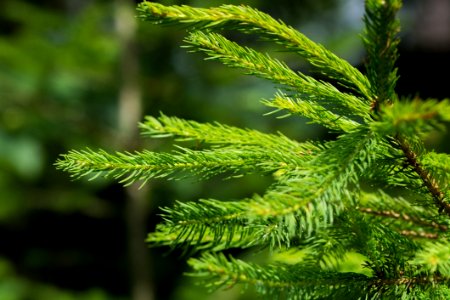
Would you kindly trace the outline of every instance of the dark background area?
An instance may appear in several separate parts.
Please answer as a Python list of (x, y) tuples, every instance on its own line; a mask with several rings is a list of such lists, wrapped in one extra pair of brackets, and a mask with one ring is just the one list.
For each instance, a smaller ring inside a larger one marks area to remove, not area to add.
[[(140, 22), (133, 29), (132, 40), (124, 43), (120, 22), (122, 7), (133, 7), (132, 1), (70, 0), (32, 1), (2, 0), (0, 7), (0, 299), (16, 300), (35, 299), (216, 299), (252, 299), (251, 293), (241, 295), (236, 289), (210, 295), (181, 275), (186, 269), (181, 253), (164, 249), (146, 249), (145, 236), (160, 220), (158, 206), (169, 206), (176, 199), (186, 201), (206, 197), (222, 199), (238, 199), (262, 191), (271, 179), (254, 176), (233, 180), (212, 179), (205, 182), (194, 180), (172, 181), (155, 180), (138, 193), (107, 180), (72, 180), (69, 175), (55, 169), (53, 164), (59, 155), (72, 149), (103, 148), (108, 150), (142, 148), (157, 150), (170, 150), (170, 141), (153, 141), (137, 137), (135, 132), (125, 129), (120, 116), (136, 117), (139, 122), (146, 115), (166, 114), (202, 121), (216, 120), (227, 124), (258, 129), (267, 132), (281, 131), (298, 140), (327, 138), (328, 134), (322, 127), (307, 125), (305, 120), (293, 118), (279, 120), (262, 114), (270, 111), (259, 104), (259, 99), (271, 97), (275, 89), (271, 83), (242, 75), (217, 63), (204, 62), (201, 55), (187, 53), (181, 48), (184, 32), (179, 28), (163, 28)], [(449, 96), (450, 44), (450, 3), (446, 0), (408, 1), (401, 15), (403, 31), (400, 50), (398, 91), (400, 95), (442, 99)], [(352, 0), (255, 1), (226, 1), (232, 4), (249, 4), (283, 20), (363, 69), (364, 53), (359, 36), (362, 25), (363, 1)], [(276, 52), (274, 45), (238, 35), (237, 39), (249, 46), (272, 53), (296, 69), (309, 70), (300, 58), (285, 52)], [(129, 113), (121, 102), (125, 81), (140, 92), (139, 111)], [(430, 138), (429, 147), (449, 152), (448, 134), (440, 133)], [(187, 4), (203, 7), (221, 5), (220, 1), (161, 1), (166, 4)], [(135, 64), (140, 67), (134, 72), (129, 67)], [(136, 75), (131, 82), (127, 72)]]

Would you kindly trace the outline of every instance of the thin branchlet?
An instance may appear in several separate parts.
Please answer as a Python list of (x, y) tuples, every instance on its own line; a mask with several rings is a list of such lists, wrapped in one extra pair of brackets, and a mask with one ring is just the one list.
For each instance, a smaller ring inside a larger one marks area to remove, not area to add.
[(346, 61), (338, 57), (321, 45), (312, 41), (292, 27), (288, 26), (281, 21), (277, 20), (266, 14), (250, 7), (242, 5), (238, 6), (226, 5), (214, 8), (197, 8), (186, 6), (165, 6), (161, 4), (145, 1), (138, 6), (139, 18), (156, 23), (169, 24), (179, 24), (191, 26), (196, 30), (207, 30), (234, 29), (249, 33), (257, 34), (261, 36), (265, 36), (270, 40), (274, 41), (306, 58), (310, 63), (320, 69), (322, 73), (354, 89), (365, 97), (367, 101), (373, 97), (369, 81), (362, 73), (352, 66)]
[(412, 150), (410, 146), (403, 137), (397, 135), (396, 139), (400, 148), (403, 152), (406, 158), (408, 164), (412, 167), (414, 171), (420, 178), (425, 186), (433, 197), (435, 204), (438, 208), (439, 212), (443, 212), (449, 216), (450, 216), (450, 204), (447, 200), (444, 193), (438, 183), (430, 174), (427, 170), (423, 168), (419, 162), (417, 154)]
[(363, 39), (367, 53), (367, 75), (371, 84), (372, 91), (375, 96), (372, 100), (371, 105), (372, 110), (376, 116), (381, 105), (392, 103), (397, 97), (395, 93), (395, 85), (398, 78), (395, 64), (398, 57), (397, 46), (399, 42), (398, 34), (400, 27), (396, 15), (402, 4), (401, 0), (388, 0), (384, 1), (374, 0), (365, 0), (366, 12), (364, 17), (365, 25), (365, 29)]
[(392, 210), (377, 210), (367, 207), (359, 207), (358, 210), (365, 213), (377, 216), (396, 219), (400, 219), (404, 221), (414, 223), (419, 225), (436, 229), (440, 231), (444, 232), (448, 231), (448, 226), (441, 224), (439, 224), (431, 220), (427, 220), (415, 217), (416, 216), (411, 216), (405, 213)]

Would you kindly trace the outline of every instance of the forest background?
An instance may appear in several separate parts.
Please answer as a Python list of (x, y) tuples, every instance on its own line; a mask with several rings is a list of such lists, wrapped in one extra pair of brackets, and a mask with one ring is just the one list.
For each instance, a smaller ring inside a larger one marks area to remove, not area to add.
[[(146, 233), (152, 231), (159, 220), (158, 207), (170, 205), (174, 199), (193, 200), (205, 196), (223, 199), (239, 198), (263, 190), (270, 179), (251, 175), (232, 182), (214, 178), (208, 181), (184, 180), (171, 182), (156, 180), (138, 194), (110, 181), (72, 181), (70, 177), (54, 168), (53, 164), (61, 152), (88, 147), (112, 150), (141, 148), (165, 149), (166, 143), (139, 138), (134, 130), (145, 115), (166, 114), (199, 121), (216, 120), (229, 125), (253, 128), (268, 132), (280, 131), (297, 140), (331, 138), (321, 126), (307, 126), (296, 118), (276, 120), (262, 116), (268, 111), (256, 100), (274, 94), (272, 83), (242, 75), (217, 63), (205, 63), (200, 55), (187, 53), (179, 47), (184, 35), (183, 30), (163, 28), (136, 21), (133, 16), (136, 2), (125, 0), (106, 1), (102, 0), (2, 0), (0, 7), (0, 299), (10, 300), (41, 299), (121, 300), (160, 299), (252, 299), (251, 293), (242, 295), (235, 289), (209, 296), (182, 274), (185, 269), (184, 260), (177, 251), (168, 254), (168, 249), (147, 249), (144, 242)], [(441, 99), (450, 96), (448, 76), (442, 76), (450, 67), (450, 4), (447, 0), (405, 1), (400, 17), (403, 31), (398, 64), (400, 77), (397, 90), (400, 95), (416, 95)], [(334, 0), (272, 1), (252, 0), (248, 1), (225, 1), (230, 4), (248, 4), (279, 18), (359, 67), (363, 66), (364, 54), (359, 34), (362, 28), (363, 0)], [(450, 152), (449, 132), (434, 135), (427, 146), (441, 152)], [(286, 53), (276, 51), (276, 55), (295, 69), (307, 71), (305, 63)], [(235, 39), (266, 52), (274, 52), (267, 43), (237, 35)], [(221, 5), (224, 1), (164, 1), (163, 4), (185, 4), (204, 7)]]

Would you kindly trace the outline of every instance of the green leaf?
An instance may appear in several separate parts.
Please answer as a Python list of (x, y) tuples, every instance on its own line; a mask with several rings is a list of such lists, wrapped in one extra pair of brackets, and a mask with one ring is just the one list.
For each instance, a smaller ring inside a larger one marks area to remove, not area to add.
[[(352, 131), (360, 125), (359, 123), (348, 118), (347, 117), (338, 115), (328, 110), (322, 106), (312, 101), (306, 101), (301, 98), (293, 98), (281, 93), (277, 93), (273, 99), (269, 100), (263, 100), (262, 103), (268, 106), (276, 108), (277, 109), (270, 114), (283, 110), (288, 110), (288, 115), (297, 114), (310, 119), (312, 123), (320, 124), (327, 128), (340, 132), (348, 132)], [(287, 116), (285, 114), (281, 117)]]
[(322, 148), (319, 143), (306, 142), (300, 143), (285, 136), (282, 133), (272, 134), (263, 133), (257, 130), (245, 129), (227, 125), (216, 122), (212, 123), (202, 123), (190, 120), (186, 120), (174, 117), (170, 117), (163, 115), (157, 118), (151, 116), (147, 116), (145, 122), (140, 124), (142, 135), (154, 138), (169, 137), (173, 137), (178, 141), (196, 141), (208, 144), (214, 147), (220, 147), (231, 146), (236, 148), (247, 147), (255, 147), (273, 149), (277, 149), (284, 154), (295, 156), (299, 159), (309, 160), (311, 155), (316, 155)]
[[(249, 199), (243, 200), (238, 204), (234, 202), (204, 201), (194, 203), (180, 204), (173, 209), (167, 208), (165, 218), (168, 225), (173, 224), (178, 237), (175, 242), (182, 244), (201, 245), (208, 242), (208, 247), (220, 247), (225, 235), (228, 243), (237, 239), (242, 245), (241, 233), (245, 232), (251, 242), (244, 242), (248, 245), (257, 245), (273, 247), (289, 247), (293, 239), (311, 236), (314, 231), (333, 224), (335, 217), (347, 207), (354, 205), (354, 201), (348, 191), (351, 185), (358, 185), (360, 174), (373, 163), (374, 159), (372, 150), (376, 145), (376, 141), (367, 130), (361, 130), (345, 136), (337, 141), (330, 143), (330, 147), (323, 151), (308, 164), (301, 168), (287, 169), (274, 185), (262, 196), (256, 195)], [(158, 235), (157, 243), (168, 244), (163, 235)], [(197, 231), (209, 233), (201, 236), (206, 240), (198, 239)], [(330, 163), (338, 159), (342, 163), (336, 166)], [(318, 168), (323, 168), (322, 172), (317, 172)], [(238, 234), (238, 239), (233, 235)]]

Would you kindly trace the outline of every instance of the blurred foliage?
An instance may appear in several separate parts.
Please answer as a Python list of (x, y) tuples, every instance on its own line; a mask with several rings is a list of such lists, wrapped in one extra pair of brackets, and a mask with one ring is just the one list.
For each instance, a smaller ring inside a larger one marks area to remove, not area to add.
[[(112, 24), (112, 4), (88, 2), (76, 9), (53, 6), (49, 1), (40, 5), (22, 1), (2, 1), (0, 11), (1, 32), (0, 41), (0, 158), (0, 231), (5, 240), (0, 249), (0, 299), (115, 299), (112, 294), (126, 294), (126, 288), (116, 291), (106, 290), (105, 280), (96, 280), (84, 274), (89, 266), (98, 267), (95, 256), (115, 244), (97, 245), (104, 250), (90, 251), (91, 244), (97, 231), (91, 234), (83, 234), (75, 229), (87, 231), (86, 225), (95, 226), (120, 215), (120, 207), (99, 196), (107, 184), (86, 185), (82, 183), (73, 183), (56, 172), (52, 165), (57, 155), (61, 150), (84, 145), (104, 145), (112, 135), (114, 128), (118, 46)], [(107, 255), (109, 261), (100, 259), (100, 263), (111, 264), (112, 258), (127, 249), (123, 246)], [(125, 276), (107, 276), (108, 280), (126, 280)], [(121, 266), (116, 266), (113, 270), (127, 270)], [(98, 276), (101, 272), (92, 272)]]
[[(0, 299), (22, 300), (29, 299), (129, 299), (129, 277), (127, 265), (123, 189), (106, 181), (73, 181), (52, 167), (58, 154), (83, 147), (114, 149), (116, 143), (119, 54), (120, 49), (115, 30), (113, 1), (89, 0), (40, 1), (3, 0), (0, 5), (0, 233), (3, 238), (0, 249)], [(167, 114), (200, 121), (215, 120), (232, 125), (253, 128), (268, 132), (279, 130), (298, 140), (318, 139), (327, 134), (320, 126), (304, 128), (304, 123), (288, 119), (276, 120), (261, 115), (269, 111), (257, 101), (272, 94), (274, 87), (268, 82), (240, 75), (239, 71), (228, 69), (217, 63), (205, 64), (199, 54), (186, 54), (180, 47), (183, 30), (164, 29), (147, 24), (139, 24), (137, 45), (140, 53), (141, 71), (141, 85), (143, 90), (145, 114), (158, 115), (160, 110)], [(362, 44), (354, 33), (360, 31), (363, 2), (359, 1), (330, 0), (274, 1), (226, 1), (231, 4), (242, 3), (257, 7), (296, 27), (357, 64), (362, 58)], [(239, 198), (264, 189), (271, 179), (249, 175), (238, 180), (226, 181), (211, 179), (205, 183), (194, 180), (168, 183), (156, 180), (152, 185), (152, 207), (168, 204), (175, 199), (191, 200), (205, 196), (217, 198)], [(190, 281), (173, 275), (181, 273), (181, 261), (172, 261), (176, 255), (162, 256), (161, 250), (150, 249), (148, 253), (159, 256), (154, 263), (155, 282), (157, 299), (253, 299), (251, 292), (241, 295), (236, 289), (207, 296), (195, 288)], [(307, 68), (303, 62), (260, 41), (245, 39), (245, 43), (271, 53), (297, 69)], [(162, 1), (166, 4), (187, 4), (197, 6), (216, 6), (225, 1), (185, 1)], [(152, 230), (157, 221), (156, 211), (149, 220), (147, 231)], [(168, 146), (154, 143), (147, 147), (161, 149)], [(238, 40), (246, 37), (235, 35)]]
[(65, 300), (72, 300), (76, 299), (85, 300), (104, 300), (108, 299), (115, 300), (125, 299), (123, 298), (112, 298), (104, 291), (97, 288), (93, 288), (85, 292), (74, 292), (61, 290), (60, 288), (50, 285), (32, 281), (26, 278), (18, 276), (15, 272), (13, 267), (6, 259), (0, 259), (0, 299), (5, 300), (21, 300), (25, 299), (42, 300), (54, 299)]

